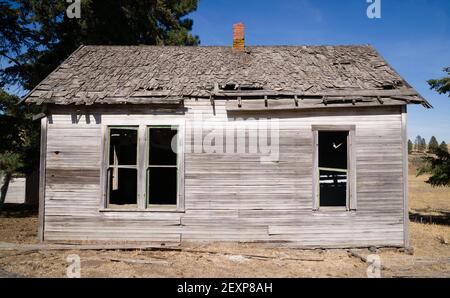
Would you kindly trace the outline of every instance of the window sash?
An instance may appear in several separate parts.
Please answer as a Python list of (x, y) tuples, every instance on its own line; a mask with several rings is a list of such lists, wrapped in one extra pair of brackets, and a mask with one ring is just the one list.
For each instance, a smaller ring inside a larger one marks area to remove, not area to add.
[[(109, 167), (116, 167), (120, 168), (120, 167), (125, 168), (129, 168), (131, 167), (138, 168), (139, 162), (139, 153), (140, 155), (139, 148), (139, 140), (138, 127), (136, 126), (132, 126), (128, 127), (124, 126), (109, 126), (107, 132), (108, 136), (107, 149), (108, 152), (107, 157), (107, 163)], [(111, 143), (111, 130), (114, 130), (112, 129), (119, 130), (134, 130), (137, 132), (136, 155), (136, 160), (135, 164), (127, 165), (115, 165), (110, 163), (111, 158), (111, 154), (112, 154), (110, 149)]]
[[(145, 206), (147, 209), (158, 208), (174, 208), (178, 209), (180, 206), (180, 175), (179, 171), (180, 167), (180, 156), (179, 152), (180, 144), (180, 136), (179, 138), (180, 129), (179, 125), (148, 125), (146, 131), (146, 166), (145, 177), (146, 181), (145, 196)], [(176, 130), (177, 138), (177, 142), (176, 165), (150, 165), (150, 141), (150, 130), (156, 128), (160, 128)], [(176, 168), (176, 183), (177, 187), (176, 192), (176, 204), (152, 204), (150, 201), (150, 172), (153, 167), (154, 169), (161, 168)]]
[[(137, 176), (136, 182), (137, 192), (139, 189), (139, 169), (137, 166), (133, 167), (129, 166), (119, 166), (115, 167), (113, 166), (108, 166), (106, 170), (106, 185), (105, 183), (106, 188), (105, 191), (107, 200), (106, 203), (106, 207), (109, 208), (110, 202), (111, 174), (111, 173), (115, 168), (120, 169), (131, 169), (136, 170), (136, 178)], [(136, 202), (137, 207), (139, 204), (139, 195), (137, 195)], [(111, 208), (112, 210), (116, 210), (115, 208)]]
[[(110, 194), (110, 185), (111, 171), (116, 168), (119, 169), (136, 169), (136, 176), (139, 177), (139, 156), (140, 155), (139, 148), (139, 136), (138, 132), (139, 126), (108, 126), (106, 131), (107, 135), (107, 141), (105, 144), (105, 148), (107, 151), (106, 158), (107, 164), (105, 170), (105, 176), (106, 182), (104, 185), (106, 189), (104, 189), (105, 193), (105, 202), (104, 206), (108, 209), (111, 201)], [(111, 151), (111, 130), (133, 130), (137, 131), (136, 150), (136, 165), (118, 165), (110, 164), (111, 156), (112, 152)], [(139, 206), (139, 178), (136, 181), (137, 194), (136, 203)]]

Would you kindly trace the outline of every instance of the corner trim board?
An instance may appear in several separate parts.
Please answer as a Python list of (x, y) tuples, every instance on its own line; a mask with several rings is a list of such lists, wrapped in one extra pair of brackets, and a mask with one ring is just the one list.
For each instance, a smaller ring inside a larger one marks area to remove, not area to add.
[(403, 159), (403, 207), (404, 223), (403, 236), (404, 244), (403, 242), (405, 248), (409, 248), (410, 244), (409, 233), (409, 213), (408, 190), (408, 165), (407, 134), (407, 107), (402, 105), (401, 110), (402, 136), (402, 141), (403, 153), (402, 151)]
[(44, 116), (41, 120), (41, 127), (40, 146), (40, 150), (39, 185), (39, 201), (38, 224), (38, 238), (40, 242), (43, 242), (45, 238), (44, 236), (45, 226), (45, 198), (46, 176), (46, 167), (47, 145), (47, 136), (48, 118)]

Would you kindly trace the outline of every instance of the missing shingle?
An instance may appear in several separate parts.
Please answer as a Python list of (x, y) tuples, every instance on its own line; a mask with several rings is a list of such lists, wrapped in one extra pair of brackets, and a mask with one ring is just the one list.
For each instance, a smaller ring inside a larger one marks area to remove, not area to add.
[(259, 85), (241, 85), (239, 89), (243, 91), (256, 90), (262, 90), (264, 89), (263, 86)]
[(226, 83), (228, 84), (224, 84), (220, 86), (220, 89), (223, 90), (231, 91), (232, 90), (236, 90), (238, 89), (238, 85), (234, 83)]
[(231, 83), (227, 83), (225, 84), (219, 85), (219, 89), (222, 90), (229, 91), (233, 91), (237, 90), (242, 91), (263, 90), (264, 89), (262, 85), (258, 84), (243, 84)]

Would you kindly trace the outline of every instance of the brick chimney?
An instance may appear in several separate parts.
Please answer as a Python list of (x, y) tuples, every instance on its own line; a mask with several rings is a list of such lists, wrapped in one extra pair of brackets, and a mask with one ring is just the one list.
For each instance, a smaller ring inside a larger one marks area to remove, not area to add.
[(243, 23), (237, 23), (233, 25), (233, 51), (236, 52), (244, 52), (245, 46), (244, 30), (245, 28)]

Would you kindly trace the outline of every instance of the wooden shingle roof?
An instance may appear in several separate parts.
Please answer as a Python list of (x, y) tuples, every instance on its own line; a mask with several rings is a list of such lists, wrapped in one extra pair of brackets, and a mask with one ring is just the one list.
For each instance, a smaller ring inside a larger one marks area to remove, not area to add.
[(382, 104), (383, 98), (400, 103), (420, 103), (427, 107), (431, 107), (377, 52), (371, 45), (359, 46), (248, 46), (244, 53), (234, 53), (230, 47), (207, 46), (203, 47), (139, 46), (82, 46), (76, 51), (24, 98), (27, 103), (76, 104), (88, 104), (146, 103), (154, 100), (167, 101), (194, 97), (217, 98), (280, 98), (292, 96), (316, 98), (326, 102), (349, 99), (354, 103), (357, 98), (371, 98)]

